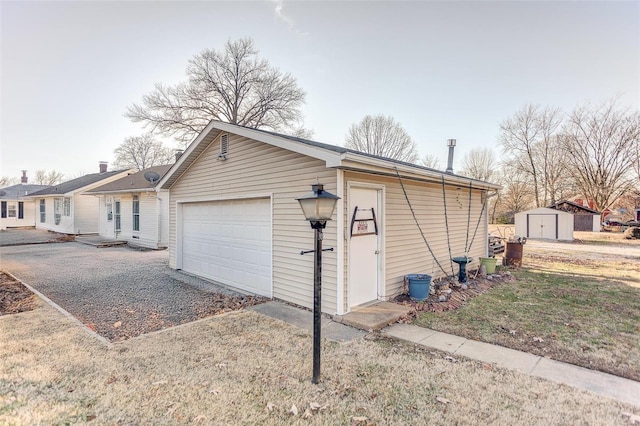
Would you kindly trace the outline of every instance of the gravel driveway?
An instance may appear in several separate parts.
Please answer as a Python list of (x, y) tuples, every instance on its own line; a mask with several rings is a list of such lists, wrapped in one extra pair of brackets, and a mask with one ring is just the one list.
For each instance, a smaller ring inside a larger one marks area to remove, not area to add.
[(263, 302), (265, 298), (243, 295), (207, 281), (172, 270), (168, 266), (168, 251), (142, 251), (126, 247), (98, 248), (73, 242), (68, 243), (6, 247), (0, 248), (0, 268), (11, 273), (24, 282), (35, 288), (99, 334), (113, 341), (122, 340), (145, 333), (193, 321), (197, 319)]
[(538, 252), (542, 252), (556, 254), (566, 256), (575, 256), (581, 259), (604, 260), (619, 260), (623, 259), (632, 260), (640, 260), (640, 244), (581, 244), (574, 242), (569, 242), (542, 240), (535, 240), (529, 239), (524, 246), (525, 253), (528, 247), (534, 249)]

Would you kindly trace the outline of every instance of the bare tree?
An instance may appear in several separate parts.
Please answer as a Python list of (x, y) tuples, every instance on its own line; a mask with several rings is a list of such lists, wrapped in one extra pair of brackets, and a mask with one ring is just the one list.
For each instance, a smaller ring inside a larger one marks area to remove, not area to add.
[(117, 148), (113, 151), (116, 157), (114, 167), (117, 169), (135, 168), (139, 170), (154, 166), (173, 163), (175, 159), (175, 155), (174, 150), (167, 148), (160, 142), (155, 140), (150, 133), (137, 137), (129, 137)]
[(416, 144), (399, 123), (398, 123), (391, 117), (386, 117), (382, 115), (373, 116), (367, 115), (357, 124), (353, 124), (350, 128), (346, 137), (345, 147), (371, 154), (387, 158), (413, 163), (417, 161), (418, 157)]
[(290, 129), (286, 133), (297, 138), (308, 139), (312, 138), (315, 132), (311, 129), (308, 129), (302, 126), (298, 126)]
[(636, 175), (636, 179), (637, 179), (635, 188), (633, 190), (640, 198), (640, 141), (637, 141), (635, 145), (635, 155), (634, 170)]
[(185, 143), (189, 141), (213, 119), (254, 128), (262, 128), (277, 131), (285, 131), (298, 127), (302, 117), (301, 109), (305, 99), (305, 92), (298, 86), (295, 78), (270, 65), (266, 60), (258, 59), (258, 53), (251, 38), (245, 38), (234, 41), (229, 40), (222, 51), (207, 49), (194, 56), (190, 61), (186, 70), (187, 80), (174, 86), (156, 84), (154, 90), (143, 96), (142, 104), (135, 104), (128, 108), (125, 115), (133, 121), (142, 123), (152, 131)]
[(510, 164), (505, 164), (501, 171), (495, 174), (495, 180), (503, 186), (499, 191), (498, 197), (494, 206), (493, 217), (494, 222), (500, 216), (503, 222), (507, 222), (512, 223), (515, 213), (529, 209), (534, 202), (533, 192), (531, 184), (527, 177), (523, 176), (521, 172)]
[(488, 148), (475, 148), (465, 154), (462, 163), (462, 167), (461, 174), (471, 178), (483, 181), (492, 181), (497, 169), (497, 161), (495, 160), (495, 156), (492, 150)]
[[(547, 107), (540, 111), (537, 118), (540, 131), (540, 139), (534, 147), (534, 154), (535, 160), (539, 165), (539, 169), (541, 173), (541, 185), (543, 190), (542, 199), (542, 205), (552, 204), (559, 200), (558, 196), (562, 196), (562, 191), (570, 177), (566, 168), (562, 148), (558, 138), (557, 133), (562, 123), (563, 115), (559, 108)], [(560, 184), (564, 181), (565, 185)]]
[(568, 168), (581, 194), (593, 202), (596, 210), (602, 211), (637, 184), (633, 171), (634, 165), (637, 160), (638, 145), (640, 138), (640, 114), (636, 111), (619, 108), (614, 100), (593, 108), (587, 105), (576, 108), (570, 116), (563, 130), (562, 143)]
[(438, 157), (432, 154), (427, 154), (420, 160), (423, 166), (434, 169), (439, 170), (441, 170), (441, 165), (440, 161)]
[(61, 182), (64, 176), (64, 174), (55, 170), (56, 169), (48, 171), (41, 169), (40, 170), (36, 170), (36, 174), (34, 180), (34, 184), (45, 185), (55, 185)]
[(544, 189), (544, 193), (543, 198), (545, 205), (552, 204), (576, 193), (576, 188), (572, 177), (567, 167), (566, 154), (563, 149), (559, 136), (554, 136), (547, 139), (543, 140), (537, 148), (536, 153), (536, 158), (540, 161), (542, 172), (542, 185)]
[(562, 121), (562, 113), (558, 108), (547, 107), (543, 109), (538, 106), (528, 104), (514, 114), (514, 116), (500, 123), (500, 138), (505, 155), (514, 167), (531, 180), (536, 207), (544, 206), (553, 197), (549, 193), (548, 183), (551, 175), (556, 175), (561, 172), (558, 169), (559, 163), (552, 156), (558, 153), (553, 151), (555, 138)]
[(2, 188), (14, 185), (18, 183), (19, 182), (19, 178), (5, 176), (1, 176), (0, 179), (0, 188)]

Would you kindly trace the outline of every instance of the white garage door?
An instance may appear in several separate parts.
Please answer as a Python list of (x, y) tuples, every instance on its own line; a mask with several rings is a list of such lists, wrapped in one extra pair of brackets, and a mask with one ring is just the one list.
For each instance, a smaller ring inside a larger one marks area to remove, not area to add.
[(249, 292), (271, 297), (272, 293), (271, 276), (271, 211), (269, 199), (248, 199), (242, 200), (211, 202), (185, 203), (182, 207), (182, 269), (187, 272), (220, 282)]

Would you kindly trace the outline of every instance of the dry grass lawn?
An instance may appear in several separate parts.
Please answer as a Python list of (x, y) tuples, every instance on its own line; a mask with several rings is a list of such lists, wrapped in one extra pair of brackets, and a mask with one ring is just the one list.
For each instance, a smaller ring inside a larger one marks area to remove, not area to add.
[(640, 241), (623, 241), (621, 234), (603, 233), (575, 233), (581, 239), (573, 243), (558, 243), (531, 240), (524, 246), (523, 269), (513, 272), (518, 281), (495, 287), (490, 291), (472, 300), (460, 310), (441, 313), (422, 313), (416, 321), (418, 325), (531, 353), (640, 381), (640, 254)]
[(569, 387), (471, 361), (448, 362), (443, 354), (376, 337), (344, 343), (323, 342), (323, 382), (319, 385), (311, 385), (311, 336), (307, 332), (252, 312), (243, 311), (205, 319), (194, 323), (105, 346), (75, 323), (43, 303), (34, 311), (0, 317), (0, 424), (72, 424), (90, 422), (100, 424), (378, 424), (630, 424), (629, 416), (640, 415), (640, 409)]

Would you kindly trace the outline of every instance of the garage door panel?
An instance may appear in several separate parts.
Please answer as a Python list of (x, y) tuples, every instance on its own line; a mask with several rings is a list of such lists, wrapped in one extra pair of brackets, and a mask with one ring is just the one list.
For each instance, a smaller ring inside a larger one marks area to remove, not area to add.
[(271, 205), (269, 199), (249, 199), (228, 201), (184, 204), (182, 212), (182, 269), (189, 272), (252, 292), (271, 297), (272, 256), (271, 251)]

